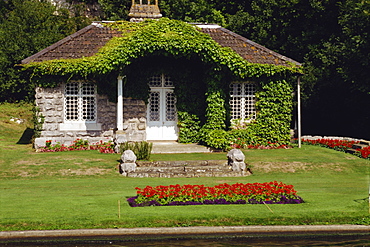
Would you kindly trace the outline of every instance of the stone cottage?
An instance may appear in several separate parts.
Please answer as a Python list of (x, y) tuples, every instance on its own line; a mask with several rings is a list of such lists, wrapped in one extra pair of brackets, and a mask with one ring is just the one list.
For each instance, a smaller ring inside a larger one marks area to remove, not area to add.
[(301, 64), (220, 26), (212, 24), (190, 24), (161, 17), (157, 2), (143, 4), (133, 1), (130, 13), (131, 21), (111, 22), (95, 22), (22, 61), (23, 65), (35, 82), (39, 85), (36, 90), (36, 103), (44, 120), (40, 136), (35, 141), (35, 148), (44, 147), (47, 140), (67, 145), (77, 139), (85, 139), (92, 143), (109, 140), (130, 141), (153, 141), (157, 140), (176, 141), (181, 137), (200, 131), (226, 130), (234, 124), (236, 129), (251, 125), (251, 134), (254, 138), (264, 142), (285, 141), (289, 139), (290, 123), (292, 119), (294, 82)]

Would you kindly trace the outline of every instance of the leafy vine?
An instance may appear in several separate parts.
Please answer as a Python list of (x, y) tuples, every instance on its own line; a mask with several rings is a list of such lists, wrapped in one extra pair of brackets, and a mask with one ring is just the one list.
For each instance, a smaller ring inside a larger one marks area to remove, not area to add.
[(104, 24), (108, 27), (122, 31), (122, 36), (113, 38), (93, 56), (74, 59), (67, 59), (51, 60), (40, 62), (33, 62), (23, 65), (25, 69), (32, 70), (33, 76), (56, 75), (80, 76), (85, 77), (95, 74), (106, 74), (114, 71), (118, 71), (132, 63), (135, 59), (149, 55), (159, 53), (166, 56), (171, 56), (189, 58), (196, 56), (200, 58), (202, 62), (210, 64), (214, 67), (214, 71), (218, 71), (225, 66), (238, 78), (258, 77), (267, 75), (271, 76), (276, 74), (293, 73), (301, 72), (301, 68), (296, 66), (289, 67), (266, 64), (259, 64), (249, 63), (231, 49), (227, 47), (222, 47), (217, 43), (208, 35), (201, 32), (194, 26), (178, 20), (170, 20), (166, 18), (162, 18), (156, 21), (150, 20), (140, 23), (133, 23), (124, 21)]

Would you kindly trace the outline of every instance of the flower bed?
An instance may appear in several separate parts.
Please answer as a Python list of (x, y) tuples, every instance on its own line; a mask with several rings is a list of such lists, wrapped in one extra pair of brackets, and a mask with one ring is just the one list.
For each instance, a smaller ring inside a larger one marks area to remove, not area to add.
[(370, 146), (366, 147), (365, 147), (361, 149), (359, 148), (360, 149), (356, 149), (356, 153), (355, 154), (360, 157), (367, 159), (370, 159)]
[(93, 144), (89, 144), (87, 140), (77, 139), (69, 146), (65, 146), (64, 144), (60, 144), (58, 143), (53, 145), (51, 140), (46, 141), (46, 146), (37, 150), (39, 152), (61, 152), (69, 151), (90, 150), (97, 150), (101, 153), (115, 153), (114, 147), (114, 143), (110, 141), (106, 142), (101, 141), (98, 143)]
[(165, 186), (160, 185), (155, 187), (147, 186), (143, 189), (136, 187), (137, 192), (137, 196), (129, 198), (127, 201), (131, 207), (154, 206), (194, 205), (209, 204), (298, 204), (304, 202), (302, 198), (298, 196), (292, 185), (287, 185), (281, 182), (273, 181), (275, 182), (257, 183), (236, 183), (230, 185), (226, 183), (210, 187), (202, 185), (178, 185), (180, 184)]
[(344, 152), (350, 148), (352, 148), (354, 144), (358, 143), (358, 141), (351, 141), (335, 139), (318, 139), (312, 140), (306, 139), (302, 139), (302, 142), (306, 144), (315, 145), (317, 145), (333, 149), (338, 151), (342, 151)]

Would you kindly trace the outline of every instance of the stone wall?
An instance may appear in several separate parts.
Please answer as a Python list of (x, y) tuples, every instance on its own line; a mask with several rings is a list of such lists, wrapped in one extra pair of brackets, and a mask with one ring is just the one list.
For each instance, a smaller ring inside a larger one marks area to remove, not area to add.
[[(110, 102), (106, 96), (102, 95), (97, 95), (96, 99), (97, 105), (97, 124), (99, 130), (62, 130), (61, 126), (64, 124), (64, 105), (63, 85), (53, 88), (36, 88), (36, 106), (40, 108), (40, 112), (44, 117), (44, 122), (40, 137), (35, 140), (35, 149), (45, 146), (46, 140), (51, 140), (53, 145), (59, 143), (67, 146), (77, 139), (82, 139), (87, 140), (91, 143), (96, 143), (100, 141), (113, 141), (116, 136), (116, 114), (117, 109), (115, 103)], [(119, 134), (128, 141), (141, 141), (146, 140), (146, 106), (144, 101), (128, 98), (124, 100), (124, 131)]]
[(127, 141), (142, 141), (146, 140), (146, 106), (144, 100), (138, 100), (130, 98), (124, 98), (124, 123), (123, 127), (125, 136)]
[(116, 103), (110, 102), (107, 96), (103, 95), (98, 95), (97, 98), (97, 122), (101, 124), (102, 126), (102, 130), (105, 131), (110, 130), (114, 130), (117, 126), (117, 112)]
[(40, 109), (40, 113), (44, 116), (44, 120), (43, 129), (41, 133), (41, 138), (47, 138), (45, 139), (56, 138), (64, 137), (64, 133), (60, 133), (59, 128), (59, 124), (63, 122), (63, 97), (62, 90), (61, 86), (53, 88), (36, 88), (36, 106)]

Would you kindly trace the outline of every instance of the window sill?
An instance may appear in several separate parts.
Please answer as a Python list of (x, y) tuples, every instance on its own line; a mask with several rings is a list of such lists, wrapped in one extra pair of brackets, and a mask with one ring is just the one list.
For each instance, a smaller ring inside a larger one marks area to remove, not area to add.
[(68, 123), (63, 123), (59, 126), (61, 131), (69, 131), (73, 130), (78, 131), (86, 131), (90, 130), (91, 131), (95, 130), (100, 131), (102, 128), (100, 123), (95, 123), (77, 122), (72, 122)]

